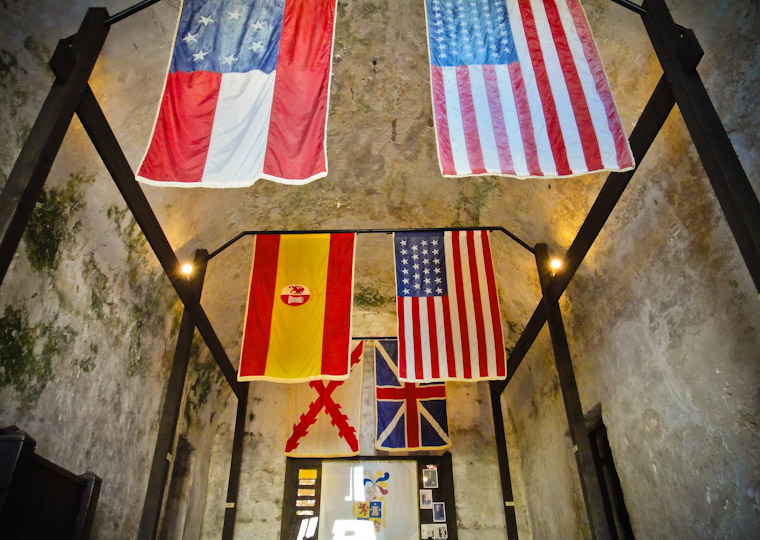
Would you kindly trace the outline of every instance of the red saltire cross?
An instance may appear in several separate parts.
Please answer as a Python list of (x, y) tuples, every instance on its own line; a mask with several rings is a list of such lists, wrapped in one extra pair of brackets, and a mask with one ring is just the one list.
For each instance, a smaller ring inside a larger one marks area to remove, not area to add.
[(376, 399), (400, 400), (404, 400), (406, 404), (406, 420), (407, 448), (414, 448), (420, 446), (419, 437), (419, 428), (418, 399), (445, 399), (445, 383), (437, 385), (423, 386), (412, 383), (401, 383), (404, 387), (377, 387)]
[[(346, 440), (352, 452), (358, 452), (359, 446), (355, 428), (348, 423), (348, 417), (341, 412), (341, 406), (332, 399), (331, 394), (346, 381), (330, 381), (326, 387), (322, 381), (310, 381), (309, 386), (316, 390), (318, 395), (316, 399), (310, 403), (308, 410), (305, 414), (301, 415), (298, 423), (293, 426), (293, 433), (287, 441), (285, 451), (290, 452), (297, 448), (301, 438), (307, 435), (309, 427), (315, 423), (322, 408), (332, 419), (331, 424), (338, 428), (339, 436)], [(349, 376), (354, 365), (361, 361), (363, 350), (363, 342), (360, 342), (351, 353)]]

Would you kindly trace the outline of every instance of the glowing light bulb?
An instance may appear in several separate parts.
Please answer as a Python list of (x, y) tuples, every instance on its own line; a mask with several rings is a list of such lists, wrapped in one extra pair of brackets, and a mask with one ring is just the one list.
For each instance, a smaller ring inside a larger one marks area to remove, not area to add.
[(562, 264), (561, 260), (557, 259), (553, 259), (551, 262), (551, 267), (554, 271), (555, 270), (559, 269), (562, 265)]
[(182, 266), (182, 272), (187, 275), (191, 274), (193, 268), (191, 264), (187, 263)]

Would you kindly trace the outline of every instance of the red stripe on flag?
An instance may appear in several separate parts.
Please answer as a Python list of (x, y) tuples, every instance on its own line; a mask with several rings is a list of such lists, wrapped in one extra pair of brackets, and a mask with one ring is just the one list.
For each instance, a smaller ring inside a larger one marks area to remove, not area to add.
[(549, 81), (532, 10), (529, 0), (518, 0), (525, 34), (542, 104), (554, 161), (559, 175), (567, 175), (572, 174), (568, 162), (566, 149), (557, 113), (556, 106)]
[[(508, 66), (519, 123), (523, 147), (529, 174), (533, 176), (543, 176), (539, 161), (531, 112), (521, 68), (519, 62), (512, 62)], [(519, 144), (520, 140), (515, 143)]]
[[(470, 283), (474, 306), (475, 325), (478, 348), (478, 360), (480, 372), (480, 378), (491, 374), (488, 373), (488, 353), (485, 338), (485, 324), (483, 314), (483, 308), (479, 283), (480, 279), (478, 273), (477, 260), (475, 250), (475, 240), (474, 236), (476, 231), (468, 231), (466, 232), (467, 250), (470, 274)], [(477, 231), (479, 234), (483, 231)]]
[(408, 378), (407, 368), (406, 347), (405, 307), (404, 303), (407, 299), (404, 297), (397, 296), (397, 303), (398, 335), (399, 342), (398, 357), (398, 362), (399, 378)]
[(496, 375), (499, 377), (505, 377), (505, 353), (501, 323), (501, 318), (498, 301), (498, 293), (496, 287), (490, 244), (490, 238), (487, 232), (483, 231), (481, 236), (483, 247), (484, 263), (486, 274), (486, 280), (492, 325), (491, 331), (494, 337), (495, 350), (496, 354)]
[(459, 246), (459, 231), (452, 231), (451, 236), (454, 276), (455, 292), (457, 300), (458, 322), (461, 338), (463, 358), (463, 378), (472, 379), (470, 348), (467, 318), (464, 297), (464, 289), (462, 271), (462, 264)]
[(201, 182), (209, 146), (222, 74), (199, 71), (193, 73), (177, 72), (168, 74), (158, 116), (149, 148), (137, 174), (143, 178), (156, 181)]
[(479, 135), (479, 131), (473, 98), (468, 66), (456, 66), (456, 74), (458, 91), (466, 146), (471, 170), (472, 174), (481, 174), (486, 172)]
[(355, 234), (351, 233), (330, 234), (330, 242), (326, 289), (325, 295), (326, 299), (323, 334), (322, 365), (321, 372), (325, 375), (345, 375), (350, 371), (348, 358), (350, 343), (353, 276), (353, 267)]
[(407, 446), (413, 448), (419, 446), (419, 426), (417, 397), (415, 394), (415, 385), (411, 384), (404, 384), (406, 409)]
[(265, 374), (266, 363), (269, 345), (273, 307), (276, 295), (275, 286), (279, 253), (280, 235), (264, 235), (256, 237), (251, 282), (250, 286), (240, 364), (238, 377), (260, 376)]
[(619, 168), (633, 167), (633, 160), (610, 89), (601, 60), (596, 49), (588, 23), (581, 7), (577, 0), (567, 0), (567, 5), (573, 17), (578, 35), (583, 47), (585, 56), (594, 79), (597, 91), (604, 105), (610, 130), (614, 140)]
[(431, 359), (431, 377), (436, 379), (440, 377), (437, 331), (437, 327), (435, 309), (435, 302), (434, 297), (426, 297), (427, 303), (427, 311), (430, 353)]
[(482, 66), (484, 79), (497, 149), (500, 165), (501, 172), (504, 173), (514, 174), (515, 172), (511, 156), (508, 136), (506, 130), (495, 68), (493, 65), (487, 64)]
[(426, 384), (424, 387), (414, 383), (405, 383), (401, 382), (402, 387), (380, 386), (376, 387), (377, 399), (400, 400), (404, 400), (413, 397), (416, 399), (443, 399), (446, 397), (445, 390), (445, 383), (431, 384)]
[(434, 111), (438, 142), (439, 156), (443, 175), (455, 175), (456, 173), (453, 158), (449, 130), (447, 114), (445, 90), (443, 82), (442, 68), (440, 67), (431, 65), (431, 82)]
[(286, 2), (282, 25), (282, 34), (277, 62), (274, 91), (264, 167), (264, 174), (295, 180), (304, 179), (326, 171), (324, 144), (334, 20), (335, 0), (315, 0), (308, 2)]
[(586, 164), (589, 170), (598, 170), (603, 168), (602, 160), (596, 133), (592, 121), (587, 101), (567, 39), (555, 1), (546, 1), (544, 5), (553, 39), (563, 73), (579, 133)]
[(448, 377), (453, 377), (457, 376), (456, 369), (454, 345), (453, 344), (452, 325), (450, 305), (448, 295), (442, 297), (443, 316), (443, 320), (445, 337), (446, 355), (448, 371)]
[(419, 380), (424, 378), (422, 364), (424, 360), (422, 357), (421, 342), (420, 321), (419, 298), (415, 297), (410, 298), (412, 310), (412, 330), (413, 340), (415, 379)]

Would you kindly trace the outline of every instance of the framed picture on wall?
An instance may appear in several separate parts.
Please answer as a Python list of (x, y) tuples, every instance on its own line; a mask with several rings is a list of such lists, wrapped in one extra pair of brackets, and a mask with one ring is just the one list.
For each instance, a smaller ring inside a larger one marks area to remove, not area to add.
[(433, 521), (437, 523), (442, 522), (446, 522), (445, 503), (441, 502), (433, 502)]
[(431, 489), (419, 489), (420, 499), (420, 509), (427, 509), (432, 510), (433, 498)]
[(423, 487), (426, 488), (439, 488), (438, 479), (438, 473), (437, 469), (425, 469), (422, 471)]

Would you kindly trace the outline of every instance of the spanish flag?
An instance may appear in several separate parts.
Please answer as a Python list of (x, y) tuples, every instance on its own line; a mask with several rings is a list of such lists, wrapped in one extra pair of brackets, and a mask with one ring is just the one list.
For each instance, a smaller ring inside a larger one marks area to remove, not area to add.
[(350, 372), (350, 354), (354, 259), (356, 235), (352, 233), (328, 234), (259, 235), (255, 236), (251, 283), (249, 291), (238, 381), (263, 380), (286, 382), (299, 382), (319, 379), (346, 380)]

